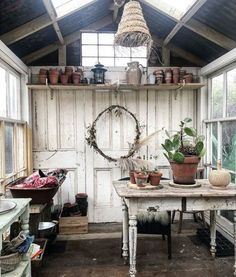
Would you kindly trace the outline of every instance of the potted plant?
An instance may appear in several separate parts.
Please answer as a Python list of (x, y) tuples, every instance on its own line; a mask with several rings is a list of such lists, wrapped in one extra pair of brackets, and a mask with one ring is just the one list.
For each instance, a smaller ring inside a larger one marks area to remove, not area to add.
[(179, 123), (180, 130), (175, 132), (172, 136), (167, 130), (166, 133), (168, 137), (162, 145), (166, 152), (164, 154), (170, 163), (173, 174), (174, 183), (181, 184), (186, 184), (186, 185), (195, 183), (195, 177), (197, 170), (198, 164), (200, 161), (201, 157), (205, 154), (206, 150), (203, 142), (205, 137), (201, 135), (198, 135), (196, 129), (192, 127), (188, 127), (187, 124), (193, 120), (189, 118), (185, 118), (184, 120)]
[(150, 184), (154, 186), (158, 186), (160, 182), (162, 174), (161, 171), (160, 173), (156, 167), (153, 171), (149, 172), (149, 180)]
[(143, 187), (147, 184), (148, 178), (149, 176), (148, 171), (146, 167), (142, 167), (141, 169), (142, 170), (138, 172), (134, 172), (135, 180), (136, 183), (138, 185), (136, 186)]

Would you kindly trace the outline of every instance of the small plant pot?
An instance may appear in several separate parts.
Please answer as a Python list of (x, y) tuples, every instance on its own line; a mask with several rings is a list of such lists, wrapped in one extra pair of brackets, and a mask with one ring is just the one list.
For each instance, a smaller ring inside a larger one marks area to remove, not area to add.
[(45, 86), (46, 82), (47, 76), (46, 74), (39, 74), (39, 82), (40, 84), (44, 84)]
[(154, 186), (158, 186), (160, 182), (162, 175), (162, 173), (158, 172), (151, 172), (149, 175), (149, 180), (150, 184)]
[(180, 76), (178, 75), (173, 75), (173, 82), (174, 84), (178, 84), (180, 81)]
[(48, 71), (49, 70), (45, 69), (41, 68), (39, 71), (39, 75), (47, 75)]
[(51, 74), (53, 73), (49, 74), (49, 78), (50, 82), (52, 85), (56, 85), (58, 83), (59, 75), (60, 74)]
[(76, 72), (75, 71), (72, 75), (73, 84), (78, 85), (80, 83), (81, 75), (80, 73)]
[(68, 83), (68, 75), (64, 74), (62, 74), (61, 73), (60, 78), (62, 85), (67, 85)]
[(136, 184), (135, 178), (134, 173), (135, 175), (135, 171), (131, 171), (129, 172), (130, 180), (131, 185), (132, 184)]
[(148, 179), (149, 176), (146, 174), (139, 173), (135, 173), (134, 175), (135, 177), (135, 181), (137, 185), (137, 186), (141, 187), (145, 187), (147, 183)]
[(193, 79), (193, 74), (186, 74), (184, 77), (185, 82), (188, 83), (192, 83)]

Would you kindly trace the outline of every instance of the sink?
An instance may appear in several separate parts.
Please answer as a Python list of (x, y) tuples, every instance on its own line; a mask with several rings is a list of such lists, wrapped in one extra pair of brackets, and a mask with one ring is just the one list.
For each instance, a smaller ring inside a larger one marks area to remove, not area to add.
[(10, 211), (15, 208), (17, 204), (14, 202), (10, 200), (1, 200), (0, 198), (0, 214), (6, 213)]

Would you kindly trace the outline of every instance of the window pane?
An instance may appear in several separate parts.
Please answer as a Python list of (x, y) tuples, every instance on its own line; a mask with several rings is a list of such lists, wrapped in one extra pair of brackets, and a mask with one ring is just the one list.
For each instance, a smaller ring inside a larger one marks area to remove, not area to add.
[(17, 130), (17, 160), (18, 168), (17, 170), (24, 168), (25, 164), (24, 155), (24, 126), (22, 126), (18, 125)]
[(5, 69), (4, 69), (0, 67), (0, 85), (1, 83), (0, 92), (0, 116), (5, 117), (6, 117), (6, 94), (7, 96), (6, 87), (6, 73)]
[(219, 118), (223, 117), (223, 74), (211, 79), (212, 80), (212, 117), (215, 118)]
[(99, 44), (108, 44), (113, 45), (114, 43), (114, 34), (110, 34), (106, 33), (108, 34), (104, 33), (100, 33), (99, 36)]
[(8, 174), (12, 173), (13, 171), (13, 125), (11, 124), (6, 124), (5, 127), (5, 173)]
[(99, 58), (99, 62), (105, 66), (105, 67), (108, 66), (114, 66), (114, 58)]
[(218, 147), (218, 141), (217, 128), (218, 130), (217, 125), (217, 123), (213, 123), (211, 126), (211, 137), (212, 151), (211, 156), (212, 156), (211, 160), (212, 164), (216, 166), (217, 165), (218, 153), (217, 155)]
[(130, 51), (131, 51), (129, 47), (116, 46), (115, 49), (115, 56), (118, 57), (130, 57), (131, 55)]
[(9, 108), (9, 112), (8, 113), (10, 118), (17, 119), (18, 117), (18, 96), (19, 90), (18, 92), (19, 86), (19, 80), (15, 75), (9, 74)]
[(82, 48), (82, 55), (85, 56), (89, 56), (96, 57), (98, 55), (97, 46), (98, 45), (83, 45)]
[(131, 58), (132, 61), (136, 61), (140, 63), (139, 64), (143, 65), (145, 68), (147, 65), (147, 59), (145, 58), (140, 58), (134, 57), (136, 58)]
[(131, 50), (131, 56), (134, 57), (143, 57), (143, 58), (147, 57), (147, 47), (143, 46), (139, 47), (132, 47)]
[(114, 57), (114, 47), (112, 46), (99, 46), (99, 57)]
[(236, 171), (236, 122), (234, 121), (230, 121), (232, 122), (226, 122), (222, 123), (222, 164), (224, 168), (234, 171)]
[(82, 33), (82, 44), (98, 44), (97, 35), (97, 33)]
[(93, 66), (98, 63), (98, 61), (97, 57), (87, 58), (88, 57), (83, 57), (82, 60), (82, 65), (85, 66)]
[(128, 64), (130, 62), (130, 58), (115, 58), (115, 66), (127, 66), (127, 62)]
[(232, 70), (227, 73), (227, 116), (236, 116), (236, 69)]

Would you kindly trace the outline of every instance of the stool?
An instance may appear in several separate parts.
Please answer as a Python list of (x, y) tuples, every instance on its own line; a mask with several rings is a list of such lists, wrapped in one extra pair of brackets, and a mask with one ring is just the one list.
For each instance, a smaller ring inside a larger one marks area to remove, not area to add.
[[(196, 214), (200, 214), (201, 215), (201, 219), (205, 229), (207, 226), (205, 221), (204, 212), (202, 211), (195, 211), (191, 212), (185, 211), (186, 212), (180, 211), (177, 212), (181, 213), (179, 214), (179, 218), (178, 233), (181, 233), (182, 229), (183, 214), (185, 213), (189, 213), (193, 214), (194, 220), (196, 223), (197, 221), (197, 219)], [(172, 215), (172, 219), (171, 221), (173, 224), (175, 217), (175, 213), (176, 211), (173, 211)]]

